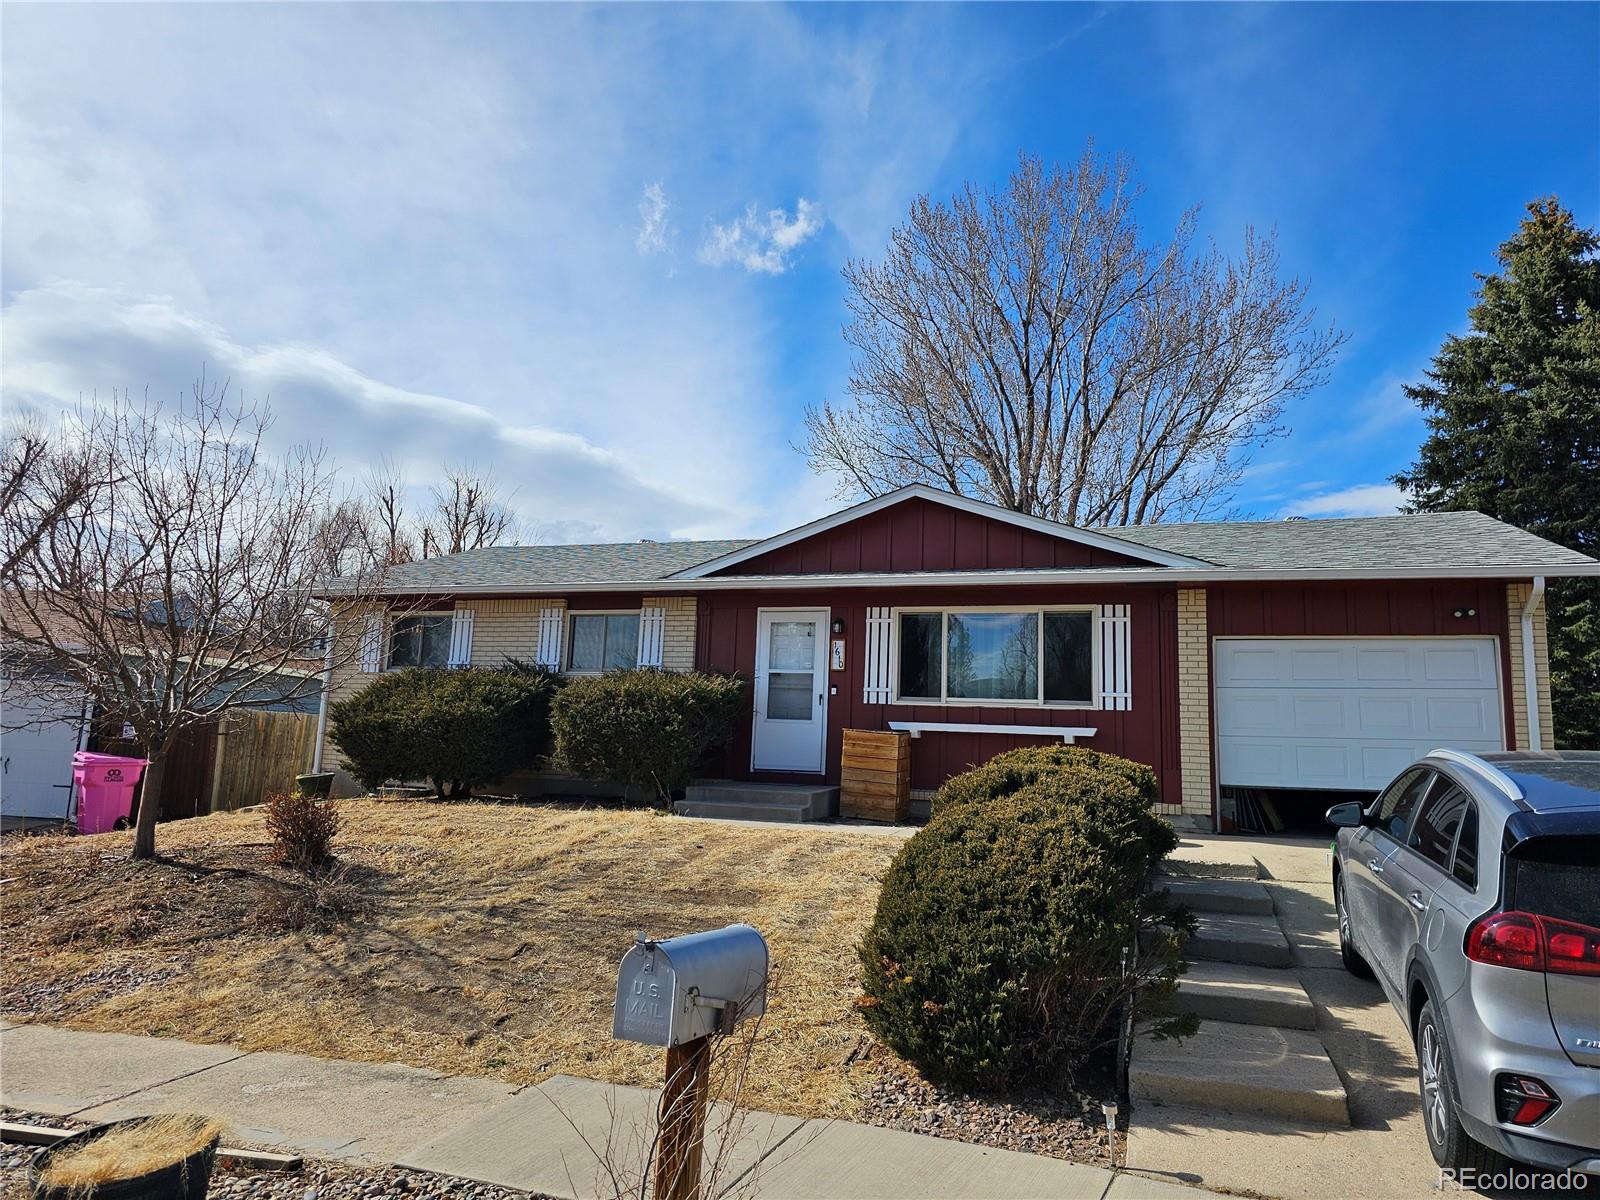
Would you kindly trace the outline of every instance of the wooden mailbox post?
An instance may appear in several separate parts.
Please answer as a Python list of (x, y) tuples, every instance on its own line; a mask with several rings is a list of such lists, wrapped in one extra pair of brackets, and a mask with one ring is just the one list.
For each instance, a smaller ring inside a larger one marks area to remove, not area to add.
[(640, 935), (620, 963), (613, 1017), (613, 1037), (666, 1047), (665, 1077), (659, 1112), (660, 1125), (653, 1170), (653, 1194), (657, 1200), (699, 1200), (713, 1039), (729, 1032), (743, 1019), (765, 1012), (769, 953), (763, 936), (749, 924), (656, 941)]

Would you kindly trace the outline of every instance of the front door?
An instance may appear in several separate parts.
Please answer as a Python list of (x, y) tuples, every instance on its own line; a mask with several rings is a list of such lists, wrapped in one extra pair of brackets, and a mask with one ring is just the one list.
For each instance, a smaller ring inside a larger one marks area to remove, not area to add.
[(826, 732), (826, 674), (827, 610), (762, 610), (758, 613), (752, 751), (752, 769), (822, 773)]

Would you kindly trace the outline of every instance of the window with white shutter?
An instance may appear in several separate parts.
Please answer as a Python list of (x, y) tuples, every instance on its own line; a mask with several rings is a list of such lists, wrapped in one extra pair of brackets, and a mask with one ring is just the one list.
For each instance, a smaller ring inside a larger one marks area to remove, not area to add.
[(663, 652), (665, 625), (665, 610), (661, 607), (643, 607), (640, 614), (637, 661), (639, 667), (661, 668), (663, 662)]
[(1099, 626), (1100, 640), (1100, 707), (1105, 710), (1131, 710), (1130, 632), (1131, 624), (1129, 605), (1101, 605)]
[(471, 663), (473, 625), (475, 613), (471, 608), (460, 608), (453, 611), (448, 665), (453, 668), (465, 667)]
[(891, 610), (886, 607), (867, 608), (866, 637), (863, 658), (864, 674), (863, 702), (879, 704), (890, 702), (892, 694), (890, 673), (892, 624)]
[(565, 621), (565, 609), (548, 607), (540, 610), (538, 646), (536, 656), (537, 664), (553, 670), (559, 670), (563, 667), (562, 652), (562, 638)]
[(380, 612), (366, 614), (360, 649), (360, 668), (363, 673), (375, 673), (381, 671), (383, 666), (384, 634), (386, 615)]

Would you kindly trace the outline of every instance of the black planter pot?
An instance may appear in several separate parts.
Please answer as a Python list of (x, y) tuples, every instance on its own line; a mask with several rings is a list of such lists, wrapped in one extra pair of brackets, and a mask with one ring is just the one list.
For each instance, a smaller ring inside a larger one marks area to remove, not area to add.
[(53, 1157), (90, 1142), (121, 1126), (136, 1123), (144, 1118), (106, 1123), (83, 1131), (43, 1149), (35, 1155), (28, 1171), (28, 1180), (34, 1200), (206, 1200), (219, 1139), (215, 1138), (204, 1148), (175, 1163), (138, 1176), (99, 1184), (87, 1193), (46, 1185), (40, 1181), (40, 1176)]
[(301, 795), (314, 798), (324, 799), (329, 797), (335, 776), (333, 772), (305, 774), (297, 776), (297, 788)]

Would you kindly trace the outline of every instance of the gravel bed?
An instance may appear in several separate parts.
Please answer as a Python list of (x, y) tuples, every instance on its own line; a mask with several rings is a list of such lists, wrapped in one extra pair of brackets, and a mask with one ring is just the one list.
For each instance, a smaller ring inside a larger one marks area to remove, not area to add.
[(49, 1021), (75, 1011), (167, 982), (181, 974), (177, 968), (164, 968), (151, 964), (100, 964), (70, 977), (46, 981), (20, 979), (0, 988), (0, 1012), (27, 1014), (30, 1019)]
[[(450, 1177), (388, 1167), (307, 1159), (303, 1168), (295, 1172), (257, 1170), (219, 1159), (207, 1196), (221, 1200), (395, 1200), (540, 1200), (535, 1194)], [(26, 1168), (41, 1147), (0, 1143), (0, 1196), (8, 1200), (29, 1196)], [(86, 1126), (84, 1122), (20, 1112), (0, 1110), (5, 1121), (78, 1129)]]
[[(876, 1078), (864, 1084), (861, 1094), (863, 1108), (853, 1119), (871, 1125), (1104, 1166), (1111, 1165), (1099, 1096), (1086, 1096), (1065, 1088), (1059, 1093), (1032, 1093), (994, 1097), (974, 1096), (939, 1086), (886, 1064), (879, 1064)], [(1124, 1138), (1118, 1134), (1119, 1162)], [(1105, 1098), (1111, 1098), (1111, 1088), (1105, 1088)]]

